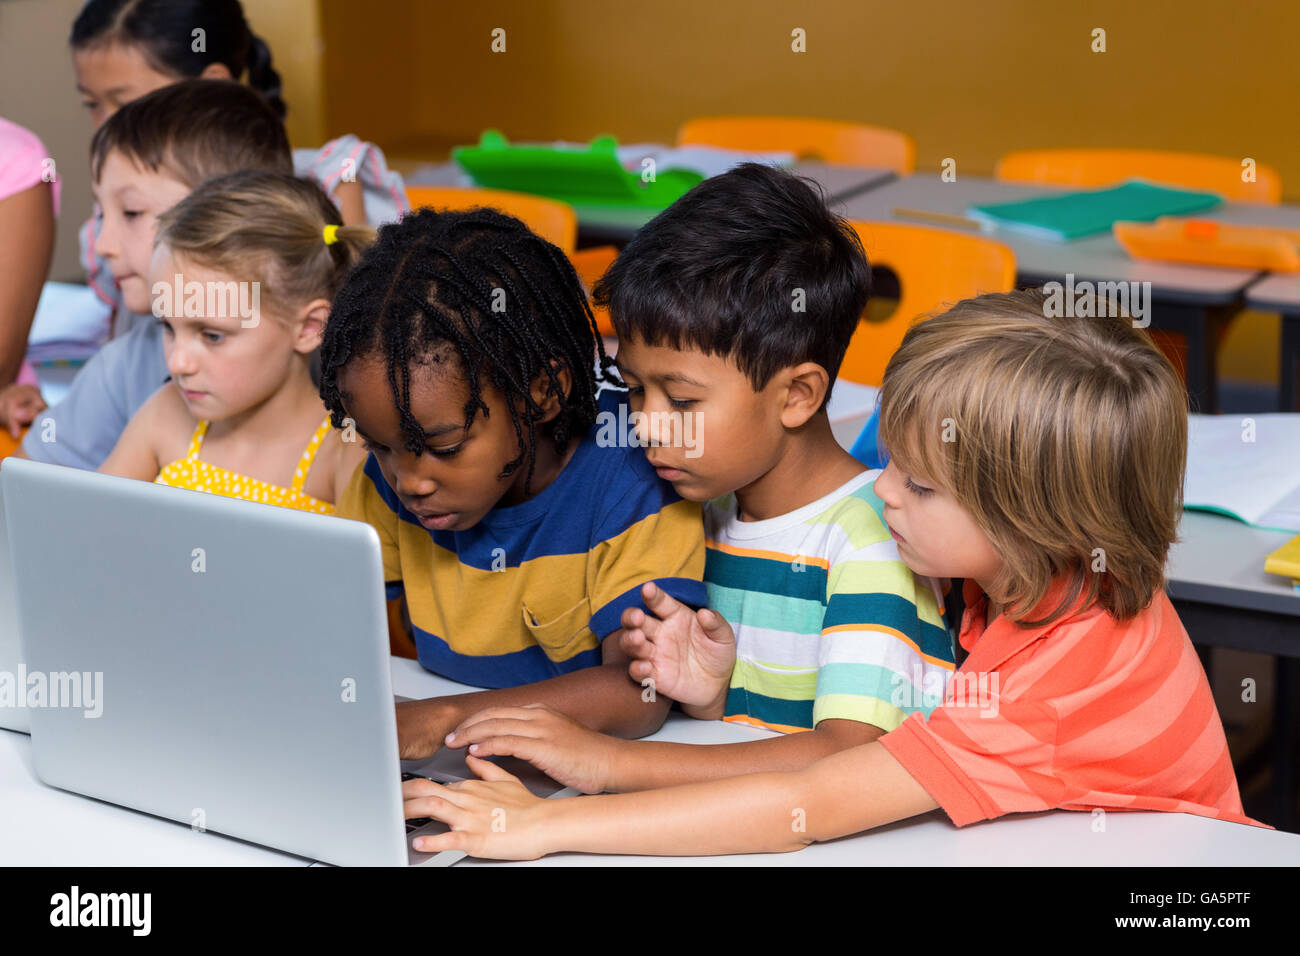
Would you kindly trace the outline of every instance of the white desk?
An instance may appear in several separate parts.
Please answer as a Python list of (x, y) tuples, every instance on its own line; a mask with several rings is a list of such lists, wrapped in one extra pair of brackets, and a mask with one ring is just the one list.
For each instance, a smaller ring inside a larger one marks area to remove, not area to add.
[[(864, 835), (818, 844), (797, 853), (703, 858), (645, 858), (559, 854), (531, 864), (503, 864), (466, 860), (461, 866), (500, 865), (865, 865), (886, 866), (1015, 865), (1147, 866), (1152, 865), (1294, 865), (1300, 862), (1300, 836), (1180, 814), (1108, 813), (1105, 832), (1093, 832), (1091, 814), (1059, 811), (987, 822), (959, 830), (938, 813), (906, 821)], [(192, 832), (190, 827), (43, 786), (32, 772), (30, 738), (7, 730), (0, 732), (0, 860), (11, 865), (116, 866), (149, 865), (232, 865), (303, 866), (309, 861), (214, 834)], [(675, 713), (653, 739), (695, 743), (724, 743), (764, 735), (763, 731), (730, 724), (696, 721)], [(411, 660), (393, 659), (393, 684), (396, 694), (415, 697), (464, 691), (463, 687), (426, 672)]]
[[(814, 845), (794, 853), (707, 857), (651, 857), (557, 854), (528, 864), (465, 860), (457, 866), (693, 865), (762, 866), (936, 866), (1043, 865), (1102, 866), (1204, 865), (1246, 866), (1300, 864), (1300, 836), (1183, 814), (1135, 813), (1107, 813), (1104, 832), (1093, 832), (1091, 813), (1059, 811), (988, 821), (958, 830), (940, 811), (860, 835)], [(712, 721), (698, 721), (673, 713), (662, 729), (647, 739), (702, 744), (751, 740), (771, 733), (754, 728)], [(394, 693), (415, 698), (461, 691), (461, 686), (430, 674), (413, 661), (393, 659)]]

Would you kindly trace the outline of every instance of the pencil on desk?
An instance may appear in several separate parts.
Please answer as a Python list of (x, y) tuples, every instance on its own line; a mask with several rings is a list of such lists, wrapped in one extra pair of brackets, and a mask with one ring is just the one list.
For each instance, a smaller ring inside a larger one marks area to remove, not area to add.
[(890, 212), (895, 218), (907, 219), (939, 225), (952, 226), (980, 231), (984, 231), (984, 225), (980, 221), (966, 217), (926, 210), (903, 207), (894, 207)]

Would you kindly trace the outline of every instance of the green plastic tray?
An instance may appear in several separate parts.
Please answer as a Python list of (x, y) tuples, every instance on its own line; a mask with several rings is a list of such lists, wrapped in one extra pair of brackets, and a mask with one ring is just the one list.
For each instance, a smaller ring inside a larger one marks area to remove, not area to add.
[(571, 149), (546, 146), (512, 146), (498, 130), (487, 130), (482, 134), (478, 146), (454, 148), (451, 157), (482, 187), (536, 194), (565, 201), (577, 206), (616, 206), (666, 208), (703, 178), (700, 174), (684, 170), (659, 171), (653, 182), (644, 182), (639, 174), (625, 170), (616, 155), (616, 140), (610, 136), (597, 137), (584, 149)]

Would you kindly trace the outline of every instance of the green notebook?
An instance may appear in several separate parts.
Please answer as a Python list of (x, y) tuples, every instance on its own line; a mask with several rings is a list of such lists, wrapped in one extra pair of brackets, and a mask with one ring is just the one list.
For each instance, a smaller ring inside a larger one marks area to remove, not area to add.
[(1067, 241), (1109, 231), (1116, 221), (1153, 221), (1161, 216), (1191, 214), (1216, 206), (1223, 200), (1217, 194), (1165, 187), (1139, 180), (1131, 180), (1118, 186), (1097, 190), (1089, 190), (1011, 202), (972, 206), (968, 212), (974, 218), (997, 227), (1040, 238)]
[(477, 146), (456, 148), (451, 155), (479, 186), (535, 194), (565, 201), (575, 206), (667, 208), (704, 177), (698, 173), (677, 169), (660, 171), (653, 181), (645, 182), (639, 174), (625, 170), (617, 158), (615, 138), (608, 136), (597, 137), (584, 149), (511, 145), (498, 130), (486, 130)]

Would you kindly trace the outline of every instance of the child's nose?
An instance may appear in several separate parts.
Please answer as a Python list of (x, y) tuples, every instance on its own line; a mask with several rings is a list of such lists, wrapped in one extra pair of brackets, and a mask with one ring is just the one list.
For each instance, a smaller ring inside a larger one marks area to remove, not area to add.
[(887, 463), (885, 469), (876, 479), (874, 485), (875, 492), (888, 507), (898, 508), (900, 504), (898, 495), (897, 470), (892, 463)]
[(176, 342), (166, 356), (168, 369), (173, 379), (194, 374), (197, 370), (197, 362), (190, 350), (181, 344)]
[(95, 254), (103, 258), (111, 258), (117, 255), (117, 244), (114, 230), (105, 219), (101, 224), (99, 234), (93, 239), (93, 249)]
[(437, 483), (417, 466), (415, 456), (410, 456), (411, 462), (396, 465), (394, 476), (394, 489), (400, 497), (415, 499), (427, 497), (435, 493), (438, 487)]

